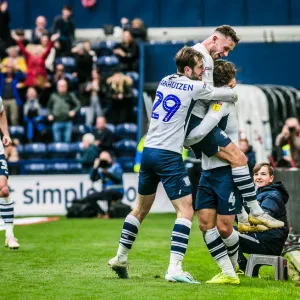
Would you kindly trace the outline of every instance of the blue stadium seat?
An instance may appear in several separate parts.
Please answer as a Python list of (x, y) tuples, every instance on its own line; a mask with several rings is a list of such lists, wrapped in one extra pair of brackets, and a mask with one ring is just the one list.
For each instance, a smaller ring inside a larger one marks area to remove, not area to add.
[(105, 41), (101, 41), (98, 45), (96, 49), (96, 54), (97, 52), (98, 57), (105, 56), (109, 56), (113, 55), (113, 47), (111, 45), (113, 44), (107, 44), (109, 43)]
[(135, 157), (136, 153), (137, 144), (136, 141), (132, 140), (128, 140), (124, 139), (114, 144), (114, 148), (115, 152), (118, 157)]
[(82, 165), (79, 163), (69, 163), (68, 169), (68, 173), (71, 174), (81, 174), (82, 172)]
[(19, 158), (22, 159), (24, 158), (24, 146), (20, 144), (18, 145), (17, 146), (17, 151), (19, 155)]
[(109, 129), (112, 133), (115, 133), (116, 128), (114, 124), (107, 123), (105, 127)]
[(102, 75), (105, 77), (112, 75), (115, 72), (119, 70), (119, 61), (117, 57), (113, 55), (109, 56), (102, 56), (98, 58), (97, 62), (97, 66), (101, 71)]
[(47, 148), (49, 157), (52, 158), (69, 158), (70, 155), (69, 150), (70, 152), (70, 147), (68, 143), (50, 143)]
[(109, 48), (113, 49), (118, 43), (118, 42), (111, 40), (106, 41), (102, 42), (105, 43), (106, 47)]
[(139, 80), (139, 74), (137, 72), (133, 72), (134, 71), (130, 72), (127, 72), (126, 75), (131, 77), (133, 81), (133, 86), (136, 88), (138, 88)]
[(137, 102), (139, 93), (138, 90), (135, 88), (132, 89), (133, 97), (134, 99), (136, 100), (133, 102), (137, 104), (138, 100)]
[(29, 143), (31, 144), (26, 144), (24, 147), (24, 149), (23, 154), (24, 152), (24, 157), (28, 159), (42, 159), (46, 158), (47, 154), (46, 144), (40, 143)]
[(56, 66), (58, 64), (63, 64), (65, 68), (65, 72), (67, 73), (71, 73), (75, 71), (76, 66), (76, 62), (74, 58), (72, 57), (59, 57), (57, 58), (56, 58), (55, 62)]
[(82, 140), (82, 136), (86, 133), (90, 133), (91, 132), (91, 128), (89, 126), (83, 125), (73, 125), (72, 128), (72, 141), (80, 141)]
[(127, 139), (136, 140), (137, 136), (137, 125), (133, 123), (123, 123), (125, 124), (120, 124), (116, 126), (116, 135), (120, 140), (123, 139)]
[(69, 144), (70, 158), (77, 158), (82, 154), (84, 150), (83, 145), (81, 142), (76, 142)]
[(56, 163), (48, 163), (46, 167), (46, 173), (49, 174), (64, 174), (68, 173), (69, 165), (69, 163), (65, 162), (60, 162)]
[(121, 157), (117, 159), (117, 161), (121, 166), (124, 172), (133, 172), (134, 165), (135, 161), (135, 158), (133, 157)]
[(9, 131), (11, 138), (17, 138), (20, 142), (24, 141), (25, 135), (24, 127), (22, 126), (9, 126)]
[(29, 163), (24, 165), (24, 175), (45, 174), (47, 168), (45, 163)]

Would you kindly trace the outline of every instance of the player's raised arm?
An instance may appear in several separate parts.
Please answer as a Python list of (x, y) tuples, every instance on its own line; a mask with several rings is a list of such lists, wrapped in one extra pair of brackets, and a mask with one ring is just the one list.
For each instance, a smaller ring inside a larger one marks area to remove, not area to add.
[[(202, 121), (199, 126), (198, 126), (193, 129), (185, 140), (184, 145), (189, 146), (199, 142), (220, 122), (221, 118), (229, 114), (229, 106), (233, 104), (226, 103), (223, 99), (224, 104), (221, 101), (211, 103), (207, 113)], [(223, 60), (219, 60), (215, 62), (215, 66), (213, 76), (214, 82), (217, 87), (214, 88), (215, 92), (214, 92), (212, 97), (216, 97), (220, 100), (222, 99), (222, 94), (224, 97), (224, 90), (229, 91), (235, 91), (229, 88), (230, 87), (235, 87), (236, 83), (235, 77), (236, 73), (235, 66), (230, 62)], [(217, 88), (225, 85), (229, 87)], [(206, 95), (209, 97), (209, 94)]]
[(193, 87), (193, 91), (191, 91), (193, 98), (194, 99), (209, 100), (214, 101), (231, 102), (235, 102), (238, 100), (238, 96), (235, 90), (234, 90), (229, 87), (215, 87), (207, 85), (205, 82), (198, 81), (200, 82), (194, 82)]

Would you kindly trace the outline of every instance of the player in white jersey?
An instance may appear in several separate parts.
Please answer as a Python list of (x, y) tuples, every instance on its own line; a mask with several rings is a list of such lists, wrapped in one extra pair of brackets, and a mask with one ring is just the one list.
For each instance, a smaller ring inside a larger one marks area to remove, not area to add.
[(235, 92), (227, 88), (214, 88), (201, 81), (203, 70), (202, 54), (190, 47), (185, 47), (177, 53), (176, 58), (177, 73), (163, 78), (158, 87), (152, 111), (152, 116), (142, 156), (141, 167), (139, 175), (138, 195), (137, 204), (133, 211), (126, 217), (123, 227), (117, 255), (108, 262), (109, 266), (117, 273), (120, 278), (128, 278), (127, 265), (128, 254), (137, 235), (140, 224), (149, 212), (154, 201), (158, 183), (161, 181), (177, 213), (177, 218), (172, 233), (170, 263), (165, 278), (166, 280), (176, 282), (197, 283), (190, 274), (182, 270), (182, 263), (187, 247), (194, 212), (192, 207), (191, 186), (181, 155), (185, 134), (186, 126), (193, 106), (198, 99), (205, 99), (209, 100), (218, 99), (230, 102), (237, 100)]
[(13, 230), (14, 214), (14, 204), (10, 198), (8, 184), (8, 171), (7, 162), (6, 158), (4, 154), (4, 147), (2, 146), (8, 147), (11, 143), (11, 139), (8, 131), (8, 127), (6, 115), (3, 105), (3, 101), (0, 96), (0, 128), (2, 132), (3, 136), (2, 141), (0, 139), (0, 162), (1, 166), (0, 171), (0, 214), (4, 222), (6, 231), (5, 246), (11, 249), (19, 249), (19, 244), (17, 240), (14, 236)]
[[(218, 157), (229, 162), (231, 166), (235, 185), (240, 191), (250, 210), (249, 219), (256, 224), (261, 224), (271, 228), (278, 228), (283, 226), (283, 222), (270, 218), (260, 207), (256, 199), (255, 187), (251, 180), (250, 172), (247, 163), (247, 158), (243, 153), (228, 137), (224, 136), (220, 128), (214, 126), (219, 122), (213, 115), (205, 115), (209, 104), (205, 101), (199, 101), (195, 106), (188, 126), (187, 133), (190, 140), (185, 143), (186, 146), (193, 144), (192, 148), (197, 158), (201, 157), (202, 153), (209, 157), (216, 155)], [(230, 51), (232, 51), (239, 40), (234, 30), (229, 25), (224, 25), (217, 28), (213, 34), (201, 43), (194, 45), (193, 48), (203, 54), (205, 71), (203, 75), (203, 80), (206, 80), (209, 84), (213, 84), (213, 76), (214, 60), (221, 57), (227, 57)], [(221, 104), (215, 104), (215, 107), (221, 107)], [(196, 140), (198, 143), (194, 144)]]

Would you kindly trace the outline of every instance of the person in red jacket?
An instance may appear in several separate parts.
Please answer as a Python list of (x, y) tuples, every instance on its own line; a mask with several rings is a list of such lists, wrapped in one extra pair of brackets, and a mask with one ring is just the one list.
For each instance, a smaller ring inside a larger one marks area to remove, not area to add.
[(27, 62), (27, 66), (28, 68), (26, 80), (24, 81), (24, 85), (28, 87), (29, 86), (39, 87), (44, 88), (47, 82), (48, 82), (46, 69), (45, 65), (45, 61), (50, 52), (52, 47), (55, 40), (59, 38), (59, 34), (55, 34), (51, 36), (51, 40), (48, 45), (45, 51), (42, 51), (41, 46), (37, 45), (32, 45), (32, 50), (30, 51), (27, 50), (19, 39), (19, 38), (16, 34), (12, 34), (13, 39), (15, 40), (20, 49), (20, 50), (25, 57)]

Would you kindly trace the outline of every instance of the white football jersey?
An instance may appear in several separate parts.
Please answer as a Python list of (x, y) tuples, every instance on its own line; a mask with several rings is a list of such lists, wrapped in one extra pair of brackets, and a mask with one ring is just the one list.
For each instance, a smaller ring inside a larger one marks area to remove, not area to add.
[[(203, 61), (204, 71), (202, 75), (202, 81), (206, 82), (208, 85), (212, 86), (214, 85), (213, 80), (214, 61), (213, 60), (208, 51), (204, 45), (200, 43), (196, 43), (192, 48), (196, 50), (202, 54), (203, 56)], [(198, 101), (195, 105), (192, 114), (195, 115), (200, 118), (204, 118), (206, 112), (208, 108), (209, 104), (207, 101)]]
[[(235, 103), (215, 102), (210, 105), (207, 115), (209, 115), (216, 119), (220, 120), (217, 126), (222, 129), (226, 135), (230, 138), (232, 142), (238, 145), (238, 133), (239, 129), (238, 124), (237, 109)], [(222, 160), (215, 156), (209, 157), (202, 153), (202, 167), (204, 170), (208, 170), (224, 166), (231, 165), (226, 161)]]
[[(1, 138), (0, 140), (0, 155), (3, 155), (4, 153), (4, 148)], [(2, 113), (4, 109), (3, 102), (3, 100), (1, 96), (0, 97), (0, 113)]]
[(148, 147), (160, 149), (176, 152), (181, 154), (187, 126), (192, 109), (198, 99), (227, 101), (228, 102), (236, 101), (237, 95), (232, 89), (222, 88), (215, 88), (212, 86), (208, 86), (205, 82), (192, 80), (185, 76), (177, 74), (173, 74), (162, 79), (159, 84), (156, 94), (156, 98), (153, 105), (151, 120), (145, 142), (145, 147)]

